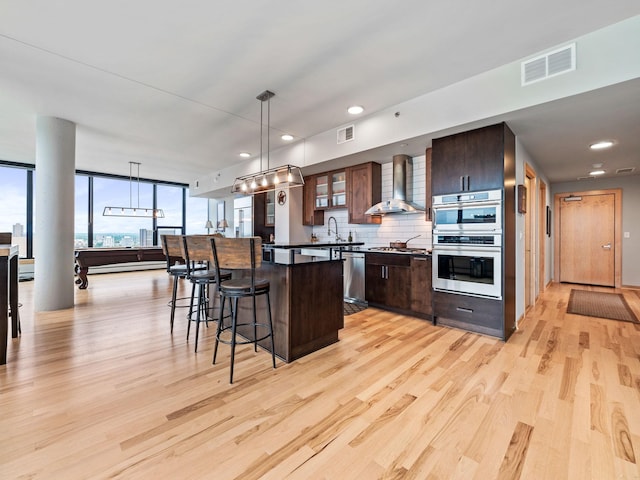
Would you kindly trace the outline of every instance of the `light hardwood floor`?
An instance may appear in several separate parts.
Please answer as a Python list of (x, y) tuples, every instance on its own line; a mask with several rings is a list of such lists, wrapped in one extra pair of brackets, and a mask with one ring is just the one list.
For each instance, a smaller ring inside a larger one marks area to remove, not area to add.
[[(292, 363), (271, 368), (269, 354), (243, 346), (236, 358), (235, 385), (228, 385), (229, 347), (221, 344), (218, 365), (211, 365), (214, 324), (201, 336), (198, 354), (186, 340), (186, 321), (180, 311), (172, 337), (169, 331), (170, 278), (162, 271), (91, 276), (88, 290), (76, 292), (76, 307), (65, 311), (33, 314), (32, 283), (21, 283), (22, 338), (9, 341), (8, 365), (0, 367), (0, 479), (46, 479), (115, 478), (138, 479), (393, 479), (639, 479), (640, 475), (640, 326), (629, 323), (565, 314), (570, 285), (551, 285), (508, 342), (429, 324), (421, 320), (372, 309), (347, 317), (338, 343)], [(625, 290), (625, 297), (640, 317), (640, 291)]]

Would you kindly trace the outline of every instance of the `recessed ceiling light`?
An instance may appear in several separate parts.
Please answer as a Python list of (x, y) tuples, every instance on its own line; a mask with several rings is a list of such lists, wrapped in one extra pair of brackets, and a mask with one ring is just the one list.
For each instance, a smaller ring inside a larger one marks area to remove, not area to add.
[(600, 141), (596, 143), (590, 145), (590, 148), (594, 150), (604, 149), (609, 148), (614, 144), (612, 143), (614, 142), (606, 140), (608, 141)]
[(361, 114), (364, 110), (363, 106), (355, 105), (354, 106), (350, 106), (347, 110), (349, 114), (356, 115)]
[(589, 171), (589, 175), (594, 176), (601, 175), (605, 173), (605, 171), (603, 170), (594, 170), (590, 172)]
[(245, 158), (247, 158), (251, 156), (251, 154), (247, 152), (243, 152), (239, 153), (239, 156)]
[(292, 135), (288, 134), (283, 134), (281, 137), (281, 139), (285, 141), (289, 141), (293, 140), (294, 137)]

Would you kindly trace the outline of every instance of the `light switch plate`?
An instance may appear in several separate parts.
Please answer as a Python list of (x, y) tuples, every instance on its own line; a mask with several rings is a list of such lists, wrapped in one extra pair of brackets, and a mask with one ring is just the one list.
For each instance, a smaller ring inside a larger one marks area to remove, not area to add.
[(624, 232), (624, 238), (630, 238), (630, 232)]

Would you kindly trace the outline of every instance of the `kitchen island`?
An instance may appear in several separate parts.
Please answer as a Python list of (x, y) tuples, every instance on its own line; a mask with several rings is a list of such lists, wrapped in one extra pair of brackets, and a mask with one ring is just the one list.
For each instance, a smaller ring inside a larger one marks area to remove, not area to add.
[[(333, 255), (326, 255), (324, 249), (350, 248), (364, 243), (341, 243), (301, 244), (279, 244), (263, 245), (263, 263), (256, 273), (259, 277), (269, 280), (271, 287), (271, 308), (273, 320), (275, 352), (278, 357), (286, 362), (290, 362), (334, 343), (338, 341), (338, 331), (344, 326), (343, 307), (343, 261)], [(251, 303), (240, 301), (239, 323), (245, 323), (252, 316)], [(266, 296), (257, 297), (258, 321), (266, 317)], [(252, 338), (253, 333), (239, 327), (238, 331), (247, 338)], [(302, 250), (306, 251), (316, 247), (318, 255), (301, 254)], [(270, 341), (266, 339), (259, 344), (270, 352)]]

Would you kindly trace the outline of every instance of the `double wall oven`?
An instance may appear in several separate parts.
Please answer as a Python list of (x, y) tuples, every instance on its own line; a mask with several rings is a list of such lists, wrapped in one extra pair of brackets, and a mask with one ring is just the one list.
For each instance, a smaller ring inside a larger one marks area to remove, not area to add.
[(432, 255), (433, 259), (432, 280), (434, 290), (453, 293), (497, 299), (502, 299), (502, 190), (492, 190), (490, 191), (433, 196), (433, 240)]

